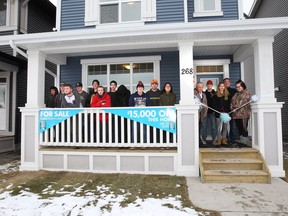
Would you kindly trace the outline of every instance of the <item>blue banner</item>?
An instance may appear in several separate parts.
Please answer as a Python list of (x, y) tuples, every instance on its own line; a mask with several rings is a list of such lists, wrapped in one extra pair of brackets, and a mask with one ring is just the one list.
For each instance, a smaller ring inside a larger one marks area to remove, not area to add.
[(172, 133), (176, 133), (176, 108), (147, 107), (143, 107), (139, 108), (134, 108), (112, 109), (103, 109), (105, 112), (110, 113), (141, 123), (167, 131)]
[(73, 116), (81, 112), (83, 110), (81, 109), (66, 110), (56, 109), (53, 109), (49, 110), (40, 110), (39, 113), (39, 133), (41, 133), (60, 123)]

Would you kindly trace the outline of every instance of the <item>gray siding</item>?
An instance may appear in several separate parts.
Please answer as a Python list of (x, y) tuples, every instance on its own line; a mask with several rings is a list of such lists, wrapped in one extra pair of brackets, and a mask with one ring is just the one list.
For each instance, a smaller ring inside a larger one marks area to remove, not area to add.
[[(282, 109), (282, 122), (283, 140), (288, 143), (288, 91), (287, 87), (288, 77), (288, 29), (286, 29), (281, 31), (278, 35), (275, 36), (275, 41), (273, 45), (274, 65), (274, 83), (275, 87), (279, 87), (280, 91), (275, 93), (278, 102), (285, 102)], [(288, 16), (288, 0), (279, 0), (275, 1), (267, 0), (262, 0), (261, 4), (255, 14), (255, 18), (268, 17), (281, 17)]]
[(281, 32), (275, 37), (274, 47), (273, 56), (274, 54), (274, 59), (275, 87), (279, 87), (280, 91), (275, 93), (275, 95), (277, 99), (278, 102), (285, 102), (284, 106), (283, 104), (282, 115), (283, 138), (285, 142), (288, 142), (288, 87), (287, 89), (288, 76), (288, 29), (286, 29)]
[(157, 22), (152, 22), (154, 23), (158, 23), (177, 22), (184, 22), (184, 7), (183, 0), (157, 0)]
[(74, 1), (68, 0), (62, 0), (61, 3), (61, 30), (77, 29), (84, 28), (85, 28), (84, 22), (85, 8), (85, 1), (83, 0), (72, 0)]
[(33, 0), (29, 2), (28, 7), (28, 16), (27, 29), (27, 33), (49, 32), (51, 32), (54, 27), (55, 27), (56, 21), (56, 8), (47, 0), (41, 1), (37, 0)]
[(7, 54), (12, 56), (13, 55), (13, 51), (11, 47), (8, 45), (4, 45), (6, 46), (0, 46), (0, 51)]
[[(86, 28), (93, 28), (93, 26), (87, 27), (84, 25), (85, 7), (84, 0), (72, 0), (74, 1), (66, 0), (62, 0), (62, 4), (61, 23), (61, 30), (79, 29)], [(157, 0), (157, 22), (147, 22), (146, 24), (168, 23), (179, 22), (184, 22), (184, 0)], [(194, 6), (194, 0), (188, 0), (188, 18), (189, 22), (207, 21), (220, 20), (225, 20), (238, 19), (238, 0), (222, 0), (222, 8), (224, 15), (220, 17), (201, 17), (193, 18)]]
[(194, 0), (188, 0), (188, 21), (190, 22), (209, 21), (229, 20), (237, 19), (239, 18), (238, 13), (238, 0), (222, 0), (222, 6), (223, 16), (209, 17), (193, 17), (194, 7)]
[(229, 76), (231, 84), (231, 87), (235, 88), (235, 84), (240, 78), (241, 80), (241, 68), (240, 63), (232, 63), (229, 65), (229, 69), (230, 73)]

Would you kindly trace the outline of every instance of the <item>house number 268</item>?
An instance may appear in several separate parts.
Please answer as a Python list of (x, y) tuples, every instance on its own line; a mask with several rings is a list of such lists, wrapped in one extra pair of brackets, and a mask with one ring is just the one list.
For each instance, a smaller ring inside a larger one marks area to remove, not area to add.
[(188, 68), (184, 69), (185, 68), (181, 69), (181, 75), (185, 75), (188, 74), (192, 75), (193, 73), (193, 68)]

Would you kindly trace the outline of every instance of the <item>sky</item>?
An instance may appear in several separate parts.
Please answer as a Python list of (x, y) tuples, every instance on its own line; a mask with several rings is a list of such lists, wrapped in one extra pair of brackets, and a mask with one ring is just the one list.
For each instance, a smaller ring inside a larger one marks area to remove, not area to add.
[[(245, 12), (248, 16), (251, 7), (254, 1), (255, 0), (243, 0), (243, 4), (244, 14)], [(57, 1), (58, 0), (50, 0), (55, 6), (57, 2)]]

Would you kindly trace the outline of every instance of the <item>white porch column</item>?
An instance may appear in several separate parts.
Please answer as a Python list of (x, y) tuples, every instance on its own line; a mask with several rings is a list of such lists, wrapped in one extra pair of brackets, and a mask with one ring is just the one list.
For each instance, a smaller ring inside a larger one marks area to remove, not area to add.
[(27, 74), (28, 72), (27, 79), (27, 102), (25, 106), (26, 107), (33, 108), (37, 108), (44, 107), (44, 91), (45, 69), (45, 60), (46, 56), (47, 55), (42, 52), (38, 51), (28, 51), (28, 69)]
[(39, 136), (38, 132), (39, 124), (39, 108), (44, 107), (44, 90), (45, 68), (45, 61), (46, 55), (39, 51), (28, 51), (28, 60), (27, 83), (27, 102), (24, 108), (20, 108), (22, 115), (21, 129), (22, 127), (21, 138), (21, 163), (20, 170), (39, 170)]
[(184, 42), (178, 44), (179, 54), (179, 65), (180, 69), (179, 73), (180, 79), (180, 102), (179, 100), (180, 105), (189, 105), (194, 104), (194, 81), (193, 60), (193, 49), (194, 43), (192, 42)]
[(268, 166), (271, 172), (271, 177), (282, 177), (286, 175), (283, 169), (283, 157), (282, 134), (281, 114), (281, 110), (283, 103), (277, 103), (274, 92), (274, 78), (273, 55), (273, 38), (266, 38), (264, 39), (259, 39), (253, 44), (254, 52), (255, 80), (255, 90), (259, 100), (251, 106), (252, 108), (252, 144), (254, 148), (258, 148), (263, 155)]
[(180, 101), (177, 107), (177, 115), (178, 147), (178, 160), (177, 175), (182, 176), (199, 176), (199, 125), (198, 121), (199, 115), (198, 116), (199, 105), (196, 105), (194, 101), (194, 83), (193, 60), (193, 42), (188, 43), (179, 43), (179, 55), (180, 69), (179, 73), (180, 79)]
[(276, 102), (274, 88), (274, 76), (273, 53), (273, 45), (274, 39), (272, 38), (266, 38), (262, 39), (258, 39), (253, 45), (254, 49), (254, 54), (255, 76), (255, 90), (259, 98), (259, 102)]

